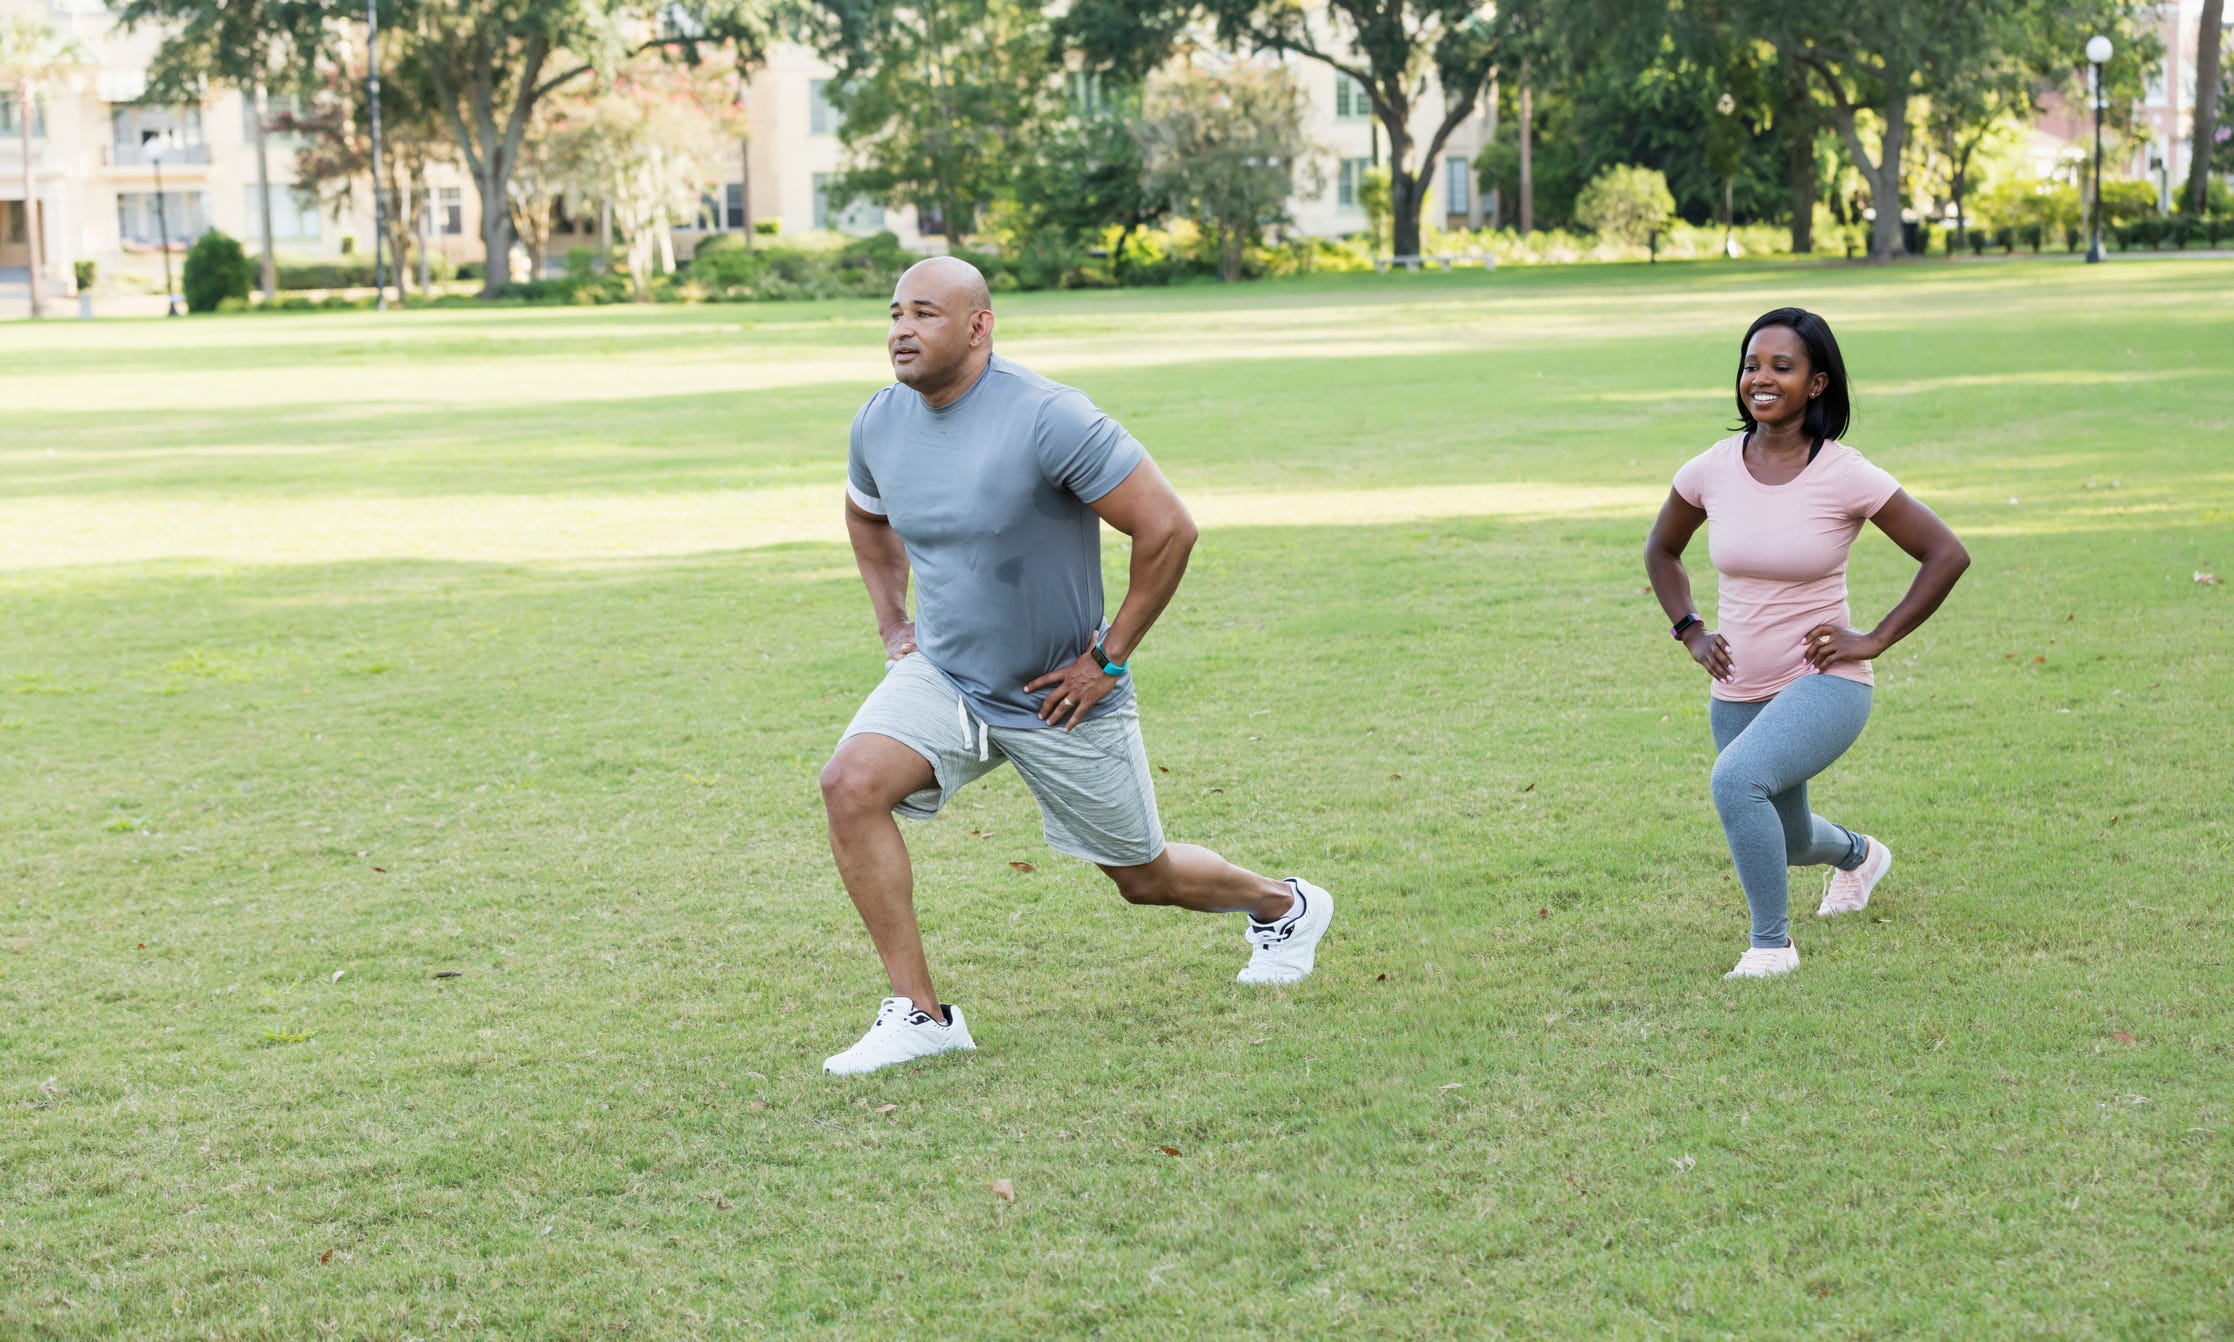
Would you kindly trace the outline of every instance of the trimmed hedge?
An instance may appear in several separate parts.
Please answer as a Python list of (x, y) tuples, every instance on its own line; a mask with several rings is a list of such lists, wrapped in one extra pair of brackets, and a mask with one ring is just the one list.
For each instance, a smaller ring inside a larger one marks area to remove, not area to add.
[(256, 267), (249, 260), (239, 242), (221, 231), (212, 228), (195, 242), (185, 258), (181, 286), (188, 310), (195, 313), (215, 312), (226, 299), (245, 301), (256, 278)]

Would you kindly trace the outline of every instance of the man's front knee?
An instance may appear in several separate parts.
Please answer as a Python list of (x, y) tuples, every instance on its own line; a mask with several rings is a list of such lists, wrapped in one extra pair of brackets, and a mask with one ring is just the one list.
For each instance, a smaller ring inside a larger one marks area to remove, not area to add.
[(820, 786), (826, 811), (833, 822), (852, 819), (892, 809), (881, 798), (881, 789), (873, 773), (840, 755), (825, 765), (820, 775)]

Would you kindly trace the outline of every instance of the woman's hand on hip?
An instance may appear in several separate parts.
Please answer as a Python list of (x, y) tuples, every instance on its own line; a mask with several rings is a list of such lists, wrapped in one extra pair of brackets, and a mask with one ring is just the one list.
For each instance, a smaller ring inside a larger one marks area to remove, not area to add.
[(1809, 630), (1804, 640), (1803, 657), (1816, 672), (1825, 672), (1842, 663), (1860, 663), (1880, 655), (1884, 650), (1872, 636), (1859, 631), (1828, 624), (1821, 624)]
[(1702, 623), (1688, 629), (1684, 640), (1685, 648), (1715, 681), (1728, 681), (1734, 673), (1734, 665), (1727, 640), (1718, 633), (1707, 630)]

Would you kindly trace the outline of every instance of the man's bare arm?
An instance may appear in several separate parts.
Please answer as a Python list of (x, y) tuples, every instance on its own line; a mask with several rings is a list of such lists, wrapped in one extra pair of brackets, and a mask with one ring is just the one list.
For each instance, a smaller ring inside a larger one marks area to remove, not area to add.
[(1176, 593), (1199, 534), (1191, 515), (1152, 459), (1144, 459), (1117, 487), (1090, 505), (1105, 522), (1133, 540), (1128, 590), (1104, 640), (1104, 650), (1120, 663), (1126, 662)]
[(877, 628), (886, 645), (888, 659), (895, 660), (916, 651), (914, 622), (907, 615), (906, 604), (910, 567), (904, 543), (885, 518), (861, 509), (849, 496), (844, 505), (848, 537), (872, 605)]

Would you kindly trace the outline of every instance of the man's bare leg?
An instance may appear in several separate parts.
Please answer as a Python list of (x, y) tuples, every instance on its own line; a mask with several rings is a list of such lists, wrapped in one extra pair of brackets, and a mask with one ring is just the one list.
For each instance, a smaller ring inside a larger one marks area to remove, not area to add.
[(845, 740), (820, 776), (831, 846), (840, 875), (882, 961), (895, 995), (907, 997), (936, 1019), (940, 1004), (931, 981), (912, 898), (912, 866), (892, 809), (912, 793), (937, 786), (933, 769), (920, 753), (888, 736), (864, 733)]
[(1245, 912), (1261, 924), (1275, 921), (1288, 913), (1295, 900), (1294, 891), (1284, 882), (1267, 878), (1231, 864), (1211, 850), (1194, 845), (1170, 844), (1150, 863), (1128, 867), (1101, 866), (1126, 900), (1134, 904), (1165, 905), (1212, 913)]

